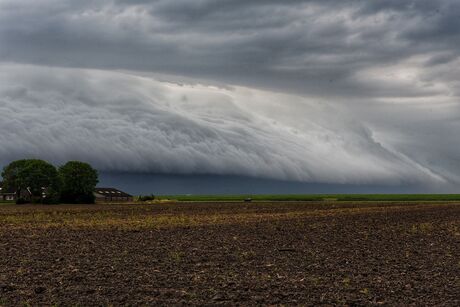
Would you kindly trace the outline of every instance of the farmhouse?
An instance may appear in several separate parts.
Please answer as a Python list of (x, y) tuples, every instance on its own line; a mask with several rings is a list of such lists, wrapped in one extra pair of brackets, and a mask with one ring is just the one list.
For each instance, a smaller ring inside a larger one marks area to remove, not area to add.
[(8, 189), (4, 188), (3, 182), (0, 182), (0, 201), (14, 201), (16, 198), (16, 191), (15, 191), (12, 189)]
[(94, 190), (94, 195), (96, 199), (96, 202), (126, 202), (133, 201), (133, 196), (127, 193), (126, 193), (114, 188), (99, 188), (99, 187)]
[[(3, 182), (0, 182), (0, 201), (16, 201), (18, 198), (18, 194), (16, 190), (11, 188), (9, 189), (5, 188)], [(29, 189), (29, 188), (25, 189), (22, 189), (20, 194), (21, 194), (19, 198), (24, 199), (30, 199), (32, 195)]]

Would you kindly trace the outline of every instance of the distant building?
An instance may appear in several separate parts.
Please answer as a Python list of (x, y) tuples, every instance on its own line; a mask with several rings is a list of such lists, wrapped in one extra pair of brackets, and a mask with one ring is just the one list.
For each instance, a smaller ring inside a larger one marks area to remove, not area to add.
[(0, 201), (12, 201), (16, 200), (16, 191), (15, 191), (12, 189), (8, 189), (4, 188), (3, 182), (0, 182)]
[[(0, 201), (15, 201), (18, 199), (18, 195), (16, 190), (14, 189), (6, 189), (4, 186), (3, 182), (0, 182)], [(26, 189), (21, 191), (21, 198), (24, 199), (30, 199), (31, 195), (29, 189)]]
[(129, 194), (114, 188), (96, 188), (94, 191), (94, 195), (96, 199), (96, 202), (128, 202), (133, 201), (133, 196)]

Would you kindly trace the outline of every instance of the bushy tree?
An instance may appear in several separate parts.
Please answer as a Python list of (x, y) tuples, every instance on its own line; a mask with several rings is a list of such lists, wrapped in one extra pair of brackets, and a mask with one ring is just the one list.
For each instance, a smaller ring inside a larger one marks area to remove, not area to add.
[(94, 203), (95, 200), (93, 192), (98, 182), (98, 172), (87, 163), (76, 161), (70, 161), (59, 168), (59, 174), (62, 182), (61, 201), (67, 203)]
[(155, 196), (152, 194), (150, 195), (139, 195), (138, 200), (139, 201), (143, 201), (143, 202), (147, 201), (151, 201), (155, 200)]
[(22, 193), (26, 190), (31, 193), (30, 200), (33, 202), (47, 202), (45, 203), (55, 202), (59, 199), (60, 185), (60, 179), (56, 168), (52, 165), (45, 161), (37, 159), (27, 159), (14, 161), (4, 168), (2, 175), (5, 187), (15, 189), (18, 196), (17, 202), (21, 202), (25, 201), (21, 197)]
[(40, 203), (53, 203), (58, 202), (60, 190), (60, 179), (57, 171), (55, 167), (46, 161), (35, 159), (29, 159), (27, 162), (21, 172), (21, 176), (24, 180), (25, 185), (31, 194), (31, 199), (33, 203), (39, 202)]
[(21, 195), (21, 191), (25, 190), (27, 187), (24, 182), (24, 178), (22, 178), (20, 174), (23, 173), (23, 169), (24, 169), (28, 160), (25, 159), (21, 160), (17, 160), (12, 162), (8, 165), (3, 168), (1, 175), (3, 179), (3, 184), (5, 189), (12, 189), (17, 192), (18, 195)]

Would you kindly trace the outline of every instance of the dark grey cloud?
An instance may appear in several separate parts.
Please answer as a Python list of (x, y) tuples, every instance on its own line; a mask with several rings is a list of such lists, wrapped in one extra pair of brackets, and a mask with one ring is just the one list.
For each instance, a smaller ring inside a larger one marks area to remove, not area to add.
[(457, 5), (451, 1), (381, 1), (261, 1), (254, 2), (240, 1), (109, 1), (85, 2), (44, 0), (31, 2), (2, 1), (0, 37), (3, 43), (0, 48), (0, 55), (4, 60), (52, 65), (155, 71), (206, 78), (214, 78), (226, 82), (322, 95), (326, 90), (331, 93), (331, 82), (336, 95), (354, 96), (357, 91), (362, 94), (374, 95), (374, 87), (355, 82), (353, 76), (356, 71), (378, 64), (384, 65), (403, 60), (411, 56), (449, 48), (455, 51), (457, 45), (448, 41), (441, 45), (424, 41), (431, 39), (439, 40), (458, 33)]
[(87, 159), (103, 170), (248, 175), (273, 178), (346, 183), (405, 181), (440, 183), (459, 181), (458, 152), (454, 136), (458, 131), (460, 80), (459, 22), (460, 4), (453, 0), (383, 1), (320, 0), (300, 1), (184, 0), (133, 1), (121, 0), (79, 1), (61, 0), (0, 1), (0, 110), (6, 117), (0, 123), (3, 140), (14, 138), (15, 142), (0, 148), (0, 160), (4, 162), (19, 155), (44, 155), (55, 161), (62, 161), (70, 157)]

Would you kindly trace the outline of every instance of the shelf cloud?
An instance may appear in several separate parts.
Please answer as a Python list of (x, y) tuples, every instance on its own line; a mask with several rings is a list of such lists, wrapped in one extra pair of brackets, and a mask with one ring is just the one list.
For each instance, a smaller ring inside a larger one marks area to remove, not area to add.
[(59, 164), (70, 159), (86, 160), (104, 171), (152, 173), (241, 175), (276, 179), (331, 183), (374, 184), (416, 183), (441, 186), (460, 183), (460, 148), (457, 143), (460, 130), (460, 20), (460, 3), (454, 0), (384, 1), (313, 0), (309, 1), (173, 0), (141, 1), (0, 0), (0, 165), (20, 157), (40, 157)]

